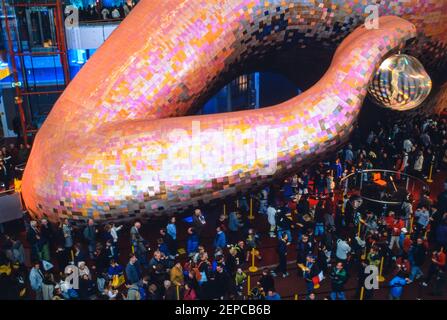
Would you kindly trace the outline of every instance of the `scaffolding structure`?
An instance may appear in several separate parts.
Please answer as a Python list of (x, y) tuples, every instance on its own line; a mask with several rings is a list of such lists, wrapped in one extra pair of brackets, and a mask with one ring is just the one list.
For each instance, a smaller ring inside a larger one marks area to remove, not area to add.
[[(56, 99), (63, 91), (70, 81), (70, 74), (65, 36), (63, 10), (63, 5), (62, 0), (1, 0), (2, 12), (4, 19), (4, 27), (6, 35), (7, 47), (12, 76), (12, 86), (14, 89), (14, 102), (17, 107), (21, 125), (21, 131), (25, 145), (29, 143), (38, 130), (31, 125), (30, 108), (31, 108), (30, 101), (32, 97), (45, 95), (47, 97), (51, 95)], [(27, 70), (26, 66), (31, 60), (31, 66), (35, 57), (47, 57), (53, 59), (58, 59), (62, 68), (63, 78), (62, 83), (57, 82), (56, 88), (51, 90), (46, 90), (46, 85), (41, 85), (35, 81), (31, 83), (28, 80), (30, 72), (34, 72), (33, 68)], [(41, 16), (38, 16), (37, 29), (43, 34), (51, 34), (48, 40), (42, 38), (40, 42), (45, 44), (37, 50), (33, 46), (34, 43), (32, 37), (30, 38), (29, 32), (33, 33), (37, 27), (31, 24), (30, 14), (40, 13), (38, 12), (45, 12), (49, 20), (47, 24), (42, 23)], [(25, 18), (20, 22), (18, 22), (18, 9)], [(24, 34), (24, 30), (28, 30), (28, 34)], [(26, 38), (26, 42), (22, 40)]]

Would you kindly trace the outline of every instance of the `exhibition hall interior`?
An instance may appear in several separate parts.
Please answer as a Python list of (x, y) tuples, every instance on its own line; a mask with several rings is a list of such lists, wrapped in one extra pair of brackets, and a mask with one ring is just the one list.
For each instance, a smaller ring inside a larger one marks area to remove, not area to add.
[(131, 300), (175, 301), (187, 306), (187, 300), (249, 301), (300, 300), (439, 300), (447, 299), (447, 0), (13, 0), (0, 0), (0, 300), (74, 300), (78, 301)]

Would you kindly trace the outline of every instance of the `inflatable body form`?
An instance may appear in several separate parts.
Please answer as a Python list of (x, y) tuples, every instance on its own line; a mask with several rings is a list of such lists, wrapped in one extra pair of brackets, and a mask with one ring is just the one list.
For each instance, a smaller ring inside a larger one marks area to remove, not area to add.
[[(414, 48), (412, 53), (425, 64), (429, 59), (436, 67), (445, 63), (445, 46), (447, 42), (447, 1), (381, 1), (379, 29), (367, 29), (364, 25), (366, 1), (320, 1), (198, 0), (142, 0), (82, 69), (59, 99), (36, 137), (23, 180), (23, 196), (30, 213), (37, 217), (45, 215), (54, 220), (64, 216), (74, 220), (85, 220), (90, 217), (99, 221), (173, 213), (252, 189), (300, 168), (333, 151), (348, 139), (368, 89), (368, 84), (381, 62), (388, 56), (401, 50)], [(230, 71), (287, 45), (306, 49), (307, 45), (337, 48), (329, 69), (315, 85), (300, 95), (278, 105), (255, 110), (199, 116), (185, 116), (214, 91)]]

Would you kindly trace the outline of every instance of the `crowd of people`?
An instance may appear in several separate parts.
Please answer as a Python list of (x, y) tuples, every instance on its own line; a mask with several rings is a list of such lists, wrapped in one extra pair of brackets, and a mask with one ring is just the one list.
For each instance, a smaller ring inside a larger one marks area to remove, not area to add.
[[(83, 227), (75, 227), (65, 218), (56, 225), (44, 219), (30, 221), (26, 233), (26, 238), (19, 234), (4, 234), (0, 244), (0, 295), (4, 298), (58, 300), (64, 299), (147, 300), (248, 299), (280, 300), (286, 298), (277, 288), (279, 279), (292, 277), (305, 288), (300, 294), (308, 300), (321, 299), (347, 299), (346, 285), (351, 278), (356, 281), (354, 298), (374, 299), (375, 289), (365, 285), (368, 275), (365, 271), (374, 267), (386, 274), (388, 281), (379, 285), (387, 287), (390, 299), (400, 299), (406, 286), (414, 282), (421, 288), (428, 287), (434, 296), (443, 296), (445, 284), (447, 232), (447, 182), (439, 195), (433, 195), (426, 187), (404, 195), (398, 206), (390, 207), (373, 205), (358, 196), (346, 177), (351, 173), (359, 172), (363, 180), (362, 170), (374, 168), (393, 170), (401, 174), (408, 173), (424, 180), (431, 170), (434, 174), (447, 168), (447, 120), (441, 117), (435, 116), (396, 124), (379, 123), (364, 137), (358, 127), (354, 128), (350, 143), (326, 161), (301, 171), (278, 183), (273, 183), (255, 194), (247, 195), (227, 203), (226, 213), (201, 212), (204, 208), (195, 209), (183, 230), (179, 230), (179, 217), (170, 217), (162, 229), (157, 231), (156, 241), (148, 240), (142, 232), (143, 221), (135, 221), (129, 227), (112, 223), (99, 226), (92, 219)], [(247, 292), (248, 268), (253, 257), (262, 262), (267, 250), (261, 243), (274, 240), (277, 262), (274, 267), (262, 267), (258, 277)], [(325, 281), (330, 282), (331, 293), (321, 298), (318, 288)], [(253, 221), (249, 219), (249, 197), (255, 200), (256, 217)], [(24, 247), (30, 248), (30, 265), (27, 261)], [(179, 240), (180, 231), (187, 234), (186, 240)], [(211, 229), (213, 236), (212, 242), (205, 236)]]
[(124, 19), (136, 5), (137, 1), (133, 0), (125, 0), (121, 5), (117, 6), (110, 7), (104, 6), (99, 1), (94, 5), (92, 4), (88, 6), (78, 8), (79, 18), (80, 21), (89, 21), (108, 20), (112, 19), (115, 20)]
[(30, 151), (31, 146), (21, 143), (17, 146), (12, 143), (8, 146), (2, 146), (0, 149), (0, 191), (5, 191), (11, 189), (13, 182), (15, 178), (21, 178), (21, 172), (20, 168), (16, 168), (17, 166), (24, 165), (27, 161)]

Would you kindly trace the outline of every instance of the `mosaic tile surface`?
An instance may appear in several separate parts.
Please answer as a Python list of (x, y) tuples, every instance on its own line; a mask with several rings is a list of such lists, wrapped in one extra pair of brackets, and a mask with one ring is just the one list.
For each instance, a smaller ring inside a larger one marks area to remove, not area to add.
[[(45, 215), (54, 220), (61, 216), (80, 221), (91, 217), (97, 220), (130, 218), (142, 215), (159, 215), (177, 211), (231, 195), (265, 183), (274, 177), (299, 168), (332, 151), (347, 139), (367, 91), (367, 85), (376, 68), (387, 55), (400, 49), (408, 49), (423, 62), (427, 61), (436, 67), (445, 65), (447, 37), (447, 0), (382, 1), (380, 26), (379, 30), (368, 30), (361, 26), (366, 16), (365, 7), (371, 2), (364, 0), (341, 1), (179, 0), (142, 0), (81, 70), (59, 99), (37, 135), (23, 179), (23, 197), (32, 215)], [(327, 72), (319, 82), (301, 95), (278, 105), (257, 110), (202, 116), (184, 116), (220, 84), (229, 70), (237, 70), (248, 60), (252, 61), (295, 45), (305, 50), (307, 46), (338, 48)]]

